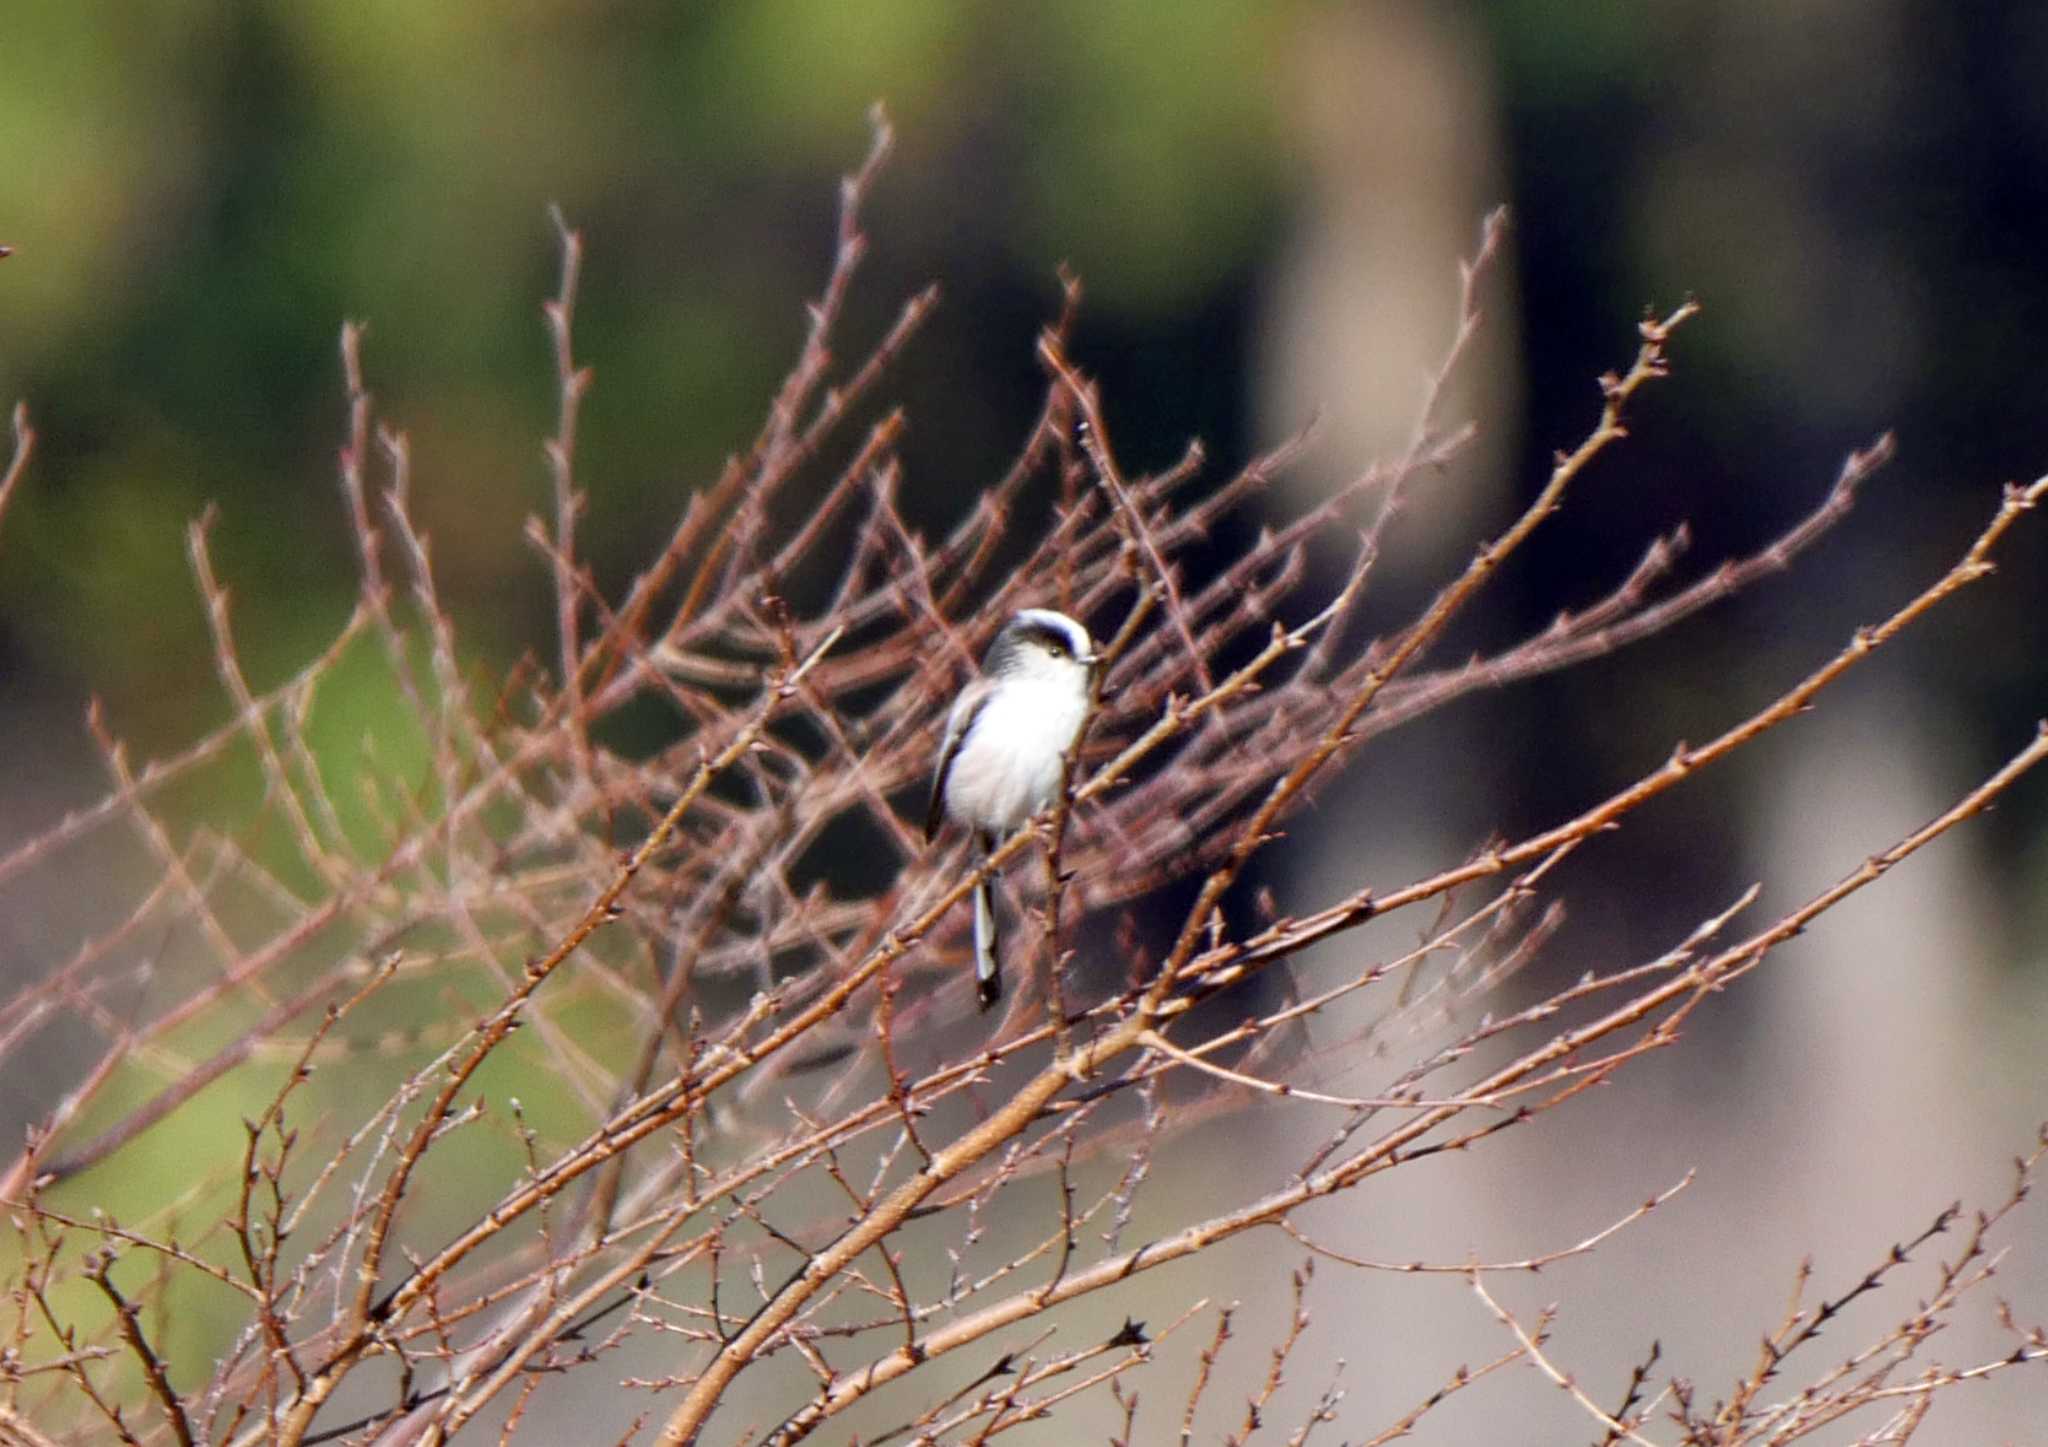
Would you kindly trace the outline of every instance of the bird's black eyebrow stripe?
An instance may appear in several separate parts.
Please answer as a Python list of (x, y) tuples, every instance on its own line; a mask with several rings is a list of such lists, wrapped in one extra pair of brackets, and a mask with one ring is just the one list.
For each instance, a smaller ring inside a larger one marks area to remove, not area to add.
[(1056, 624), (1044, 620), (1032, 619), (1024, 622), (1018, 631), (1019, 637), (1030, 637), (1048, 646), (1070, 653), (1074, 652), (1074, 641), (1067, 631)]

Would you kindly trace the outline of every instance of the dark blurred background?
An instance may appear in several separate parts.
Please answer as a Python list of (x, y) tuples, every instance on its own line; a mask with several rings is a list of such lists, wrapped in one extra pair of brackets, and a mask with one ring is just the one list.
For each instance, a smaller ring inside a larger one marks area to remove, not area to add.
[[(900, 367), (909, 502), (931, 527), (955, 519), (1012, 455), (1043, 386), (1030, 349), (1068, 263), (1088, 288), (1074, 353), (1103, 383), (1118, 446), (1134, 469), (1165, 464), (1196, 434), (1222, 470), (1320, 414), (1324, 441), (1293, 481), (1295, 504), (1403, 441), (1455, 315), (1456, 268), (1492, 204), (1512, 207), (1509, 255), (1484, 292), (1490, 325), (1458, 401), (1485, 429), (1466, 465), (1416, 504), (1383, 588), (1387, 619), (1442, 578), (1593, 422), (1597, 373), (1627, 364), (1643, 310), (1703, 300), (1623, 449), (1597, 466), (1550, 533), (1488, 596), (1465, 644), (1506, 639), (1602, 592), (1658, 531), (1691, 520), (1696, 568), (1756, 547), (1819, 501), (1844, 453), (1891, 428), (1900, 451), (1852, 517), (1791, 573), (1633, 653), (1453, 713), (1368, 755), (1320, 811), (1289, 907), (1440, 864), (1488, 833), (1542, 826), (1749, 712), (1947, 567), (1989, 515), (2001, 484), (2048, 470), (2048, 8), (1865, 0), (1540, 4), (813, 5), (254, 3), (19, 7), (5, 22), (0, 234), (0, 398), (28, 401), (42, 444), (0, 535), (0, 845), (105, 787), (79, 721), (89, 694), (142, 754), (168, 750), (224, 717), (182, 531), (209, 502), (254, 684), (273, 684), (332, 636), (357, 588), (333, 462), (345, 418), (335, 338), (344, 317), (367, 320), (370, 387), (414, 442), (417, 504), (472, 656), (497, 667), (548, 639), (553, 593), (520, 528), (546, 501), (554, 374), (537, 305), (555, 286), (554, 202), (588, 240), (578, 351), (597, 371), (583, 423), (584, 548), (615, 584), (752, 428), (795, 351), (832, 247), (837, 178), (865, 153), (869, 102), (886, 99), (900, 144), (865, 218), (874, 245), (844, 335), (873, 338), (909, 290), (938, 279), (945, 301)], [(1520, 1223), (1597, 1225), (1694, 1162), (1706, 1172), (1671, 1229), (1709, 1264), (1723, 1244), (1770, 1268), (1683, 1288), (1699, 1354), (1750, 1348), (1804, 1250), (1846, 1273), (1960, 1191), (1987, 1188), (2048, 1106), (2044, 789), (2039, 782), (1801, 942), (1627, 1097), (1449, 1181), (1429, 1240), (1381, 1249), (1410, 1206), (1376, 1205), (1349, 1244), (1379, 1256), (1554, 1247)], [(2000, 575), (1932, 619), (1784, 736), (1633, 824), (1571, 878), (1565, 973), (1654, 955), (1757, 877), (1787, 906), (1931, 814), (2023, 743), (2048, 698), (2048, 529), (2026, 526), (2002, 553)], [(1563, 1295), (1607, 1331), (1574, 1346), (1613, 1379), (1672, 1311), (1616, 1251)], [(1407, 1400), (1460, 1337), (1406, 1333), (1383, 1400)], [(0, 919), (10, 973), (47, 966), (55, 934)], [(2014, 1281), (2019, 1301), (2048, 1304), (2048, 1263)], [(1477, 1330), (1469, 1301), (1402, 1300)], [(2020, 1423), (1988, 1395), (1976, 1436)]]

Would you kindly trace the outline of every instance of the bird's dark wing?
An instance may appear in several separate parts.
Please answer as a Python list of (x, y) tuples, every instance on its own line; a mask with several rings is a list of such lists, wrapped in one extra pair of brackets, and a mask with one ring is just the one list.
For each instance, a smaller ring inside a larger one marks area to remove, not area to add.
[(925, 829), (927, 842), (934, 839), (943, 820), (946, 787), (954, 761), (989, 693), (987, 686), (978, 683), (969, 687), (957, 700), (948, 718), (933, 779)]

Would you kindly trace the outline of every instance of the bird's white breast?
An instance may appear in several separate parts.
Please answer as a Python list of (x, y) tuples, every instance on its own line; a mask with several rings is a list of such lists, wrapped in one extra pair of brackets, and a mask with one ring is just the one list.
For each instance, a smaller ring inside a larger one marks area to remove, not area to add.
[(1062, 758), (1082, 724), (1087, 698), (1069, 679), (1010, 678), (995, 688), (977, 714), (953, 764), (946, 787), (946, 808), (955, 818), (974, 827), (1004, 833), (1015, 829), (1051, 803), (1060, 783)]

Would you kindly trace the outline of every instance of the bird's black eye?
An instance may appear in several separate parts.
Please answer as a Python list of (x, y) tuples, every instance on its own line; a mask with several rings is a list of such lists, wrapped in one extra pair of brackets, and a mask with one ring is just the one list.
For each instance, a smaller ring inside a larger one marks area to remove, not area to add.
[(1064, 641), (1054, 638), (1048, 638), (1045, 645), (1054, 657), (1067, 657), (1071, 651)]

